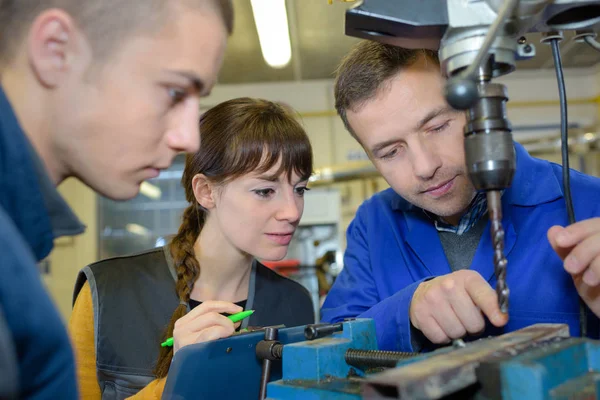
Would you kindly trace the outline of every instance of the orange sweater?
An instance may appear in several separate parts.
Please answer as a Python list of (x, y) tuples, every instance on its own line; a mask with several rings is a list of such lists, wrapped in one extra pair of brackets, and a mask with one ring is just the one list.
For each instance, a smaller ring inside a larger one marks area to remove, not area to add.
[[(87, 281), (82, 288), (76, 300), (69, 323), (69, 329), (74, 347), (77, 366), (77, 373), (81, 398), (87, 400), (101, 399), (101, 394), (96, 372), (96, 363), (93, 308), (91, 290)], [(166, 378), (153, 380), (143, 389), (134, 396), (129, 397), (129, 399), (140, 400), (160, 400), (165, 386)]]

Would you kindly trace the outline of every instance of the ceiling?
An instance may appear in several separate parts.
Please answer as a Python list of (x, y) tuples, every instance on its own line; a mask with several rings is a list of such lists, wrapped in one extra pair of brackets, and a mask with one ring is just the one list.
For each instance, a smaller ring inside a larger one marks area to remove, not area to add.
[[(292, 60), (286, 67), (279, 69), (270, 68), (263, 59), (252, 13), (250, 0), (233, 0), (235, 11), (235, 22), (234, 33), (230, 39), (223, 68), (218, 82), (225, 84), (304, 80), (331, 78), (334, 70), (341, 59), (358, 40), (344, 35), (344, 12), (353, 3), (336, 0), (330, 5), (327, 0), (286, 0), (292, 47)], [(573, 34), (567, 33), (561, 45), (563, 63), (564, 67), (585, 67), (594, 65), (600, 61), (600, 53), (583, 43), (578, 43), (568, 40)], [(539, 43), (539, 34), (528, 35), (529, 42), (535, 45), (537, 54), (535, 58), (517, 63), (517, 69), (553, 68), (552, 57), (549, 46)]]

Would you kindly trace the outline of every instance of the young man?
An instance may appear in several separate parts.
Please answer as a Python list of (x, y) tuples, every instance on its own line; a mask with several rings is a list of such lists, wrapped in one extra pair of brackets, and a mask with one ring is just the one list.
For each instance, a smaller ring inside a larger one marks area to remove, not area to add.
[(101, 194), (114, 199), (127, 199), (136, 195), (142, 181), (157, 176), (160, 170), (168, 167), (176, 153), (198, 150), (199, 97), (207, 94), (215, 82), (222, 60), (228, 35), (232, 28), (232, 6), (227, 0), (131, 0), (127, 1), (55, 0), (14, 0), (0, 2), (0, 275), (0, 398), (77, 398), (74, 362), (66, 331), (39, 278), (36, 263), (50, 253), (54, 238), (82, 232), (83, 227), (54, 188), (67, 177), (74, 176)]
[[(443, 96), (444, 82), (436, 53), (428, 51), (403, 49), (367, 41), (359, 44), (340, 64), (335, 85), (336, 108), (347, 128), (365, 149), (372, 161), (391, 187), (363, 203), (348, 230), (344, 269), (328, 295), (322, 310), (323, 320), (331, 322), (351, 317), (374, 318), (379, 346), (387, 350), (420, 351), (468, 335), (495, 335), (536, 323), (568, 323), (573, 335), (579, 334), (579, 293), (595, 315), (600, 313), (599, 281), (600, 271), (600, 219), (592, 219), (564, 228), (552, 225), (568, 225), (563, 193), (560, 166), (530, 157), (521, 145), (515, 143), (517, 170), (511, 187), (503, 192), (505, 251), (508, 261), (507, 281), (510, 291), (509, 314), (501, 313), (497, 303), (492, 248), (485, 195), (476, 193), (467, 175), (463, 142), (464, 114), (449, 107)], [(576, 215), (579, 221), (600, 215), (600, 180), (572, 171), (571, 182)], [(598, 320), (590, 313), (589, 334), (598, 335)]]

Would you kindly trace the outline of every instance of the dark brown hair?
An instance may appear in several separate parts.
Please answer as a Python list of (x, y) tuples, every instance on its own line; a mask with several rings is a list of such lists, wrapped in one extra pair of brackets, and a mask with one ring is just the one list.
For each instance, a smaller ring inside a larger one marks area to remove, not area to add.
[[(175, 310), (165, 334), (165, 339), (172, 336), (175, 322), (186, 313), (191, 291), (200, 273), (200, 266), (194, 252), (194, 246), (206, 219), (207, 213), (196, 201), (192, 186), (192, 178), (198, 174), (203, 174), (213, 183), (220, 185), (252, 172), (264, 173), (281, 161), (278, 174), (285, 173), (289, 180), (294, 172), (303, 179), (308, 179), (312, 173), (313, 162), (311, 145), (307, 135), (291, 110), (283, 105), (265, 100), (246, 98), (239, 98), (224, 102), (210, 109), (200, 119), (201, 147), (197, 153), (187, 155), (181, 183), (185, 190), (186, 199), (190, 204), (184, 212), (181, 225), (177, 234), (169, 244), (177, 275), (176, 291), (181, 303)], [(173, 354), (172, 347), (162, 348), (154, 373), (159, 378), (167, 375)]]
[[(115, 47), (122, 41), (125, 36), (137, 31), (156, 31), (169, 17), (169, 6), (173, 4), (173, 0), (8, 0), (0, 0), (0, 64), (9, 63), (14, 57), (19, 45), (23, 40), (32, 22), (42, 11), (52, 8), (59, 8), (64, 10), (72, 16), (79, 26), (86, 34), (91, 44), (95, 57), (100, 61), (106, 58)], [(231, 34), (233, 27), (233, 8), (231, 0), (179, 0), (183, 5), (197, 7), (212, 5), (222, 18), (227, 30)]]
[(380, 43), (373, 41), (366, 40), (358, 43), (343, 59), (337, 69), (334, 87), (335, 107), (347, 130), (357, 139), (356, 135), (349, 123), (347, 117), (347, 110), (357, 111), (368, 101), (376, 96), (385, 85), (404, 68), (411, 67), (421, 56), (439, 65), (439, 60), (436, 52), (429, 50), (423, 50), (407, 49)]

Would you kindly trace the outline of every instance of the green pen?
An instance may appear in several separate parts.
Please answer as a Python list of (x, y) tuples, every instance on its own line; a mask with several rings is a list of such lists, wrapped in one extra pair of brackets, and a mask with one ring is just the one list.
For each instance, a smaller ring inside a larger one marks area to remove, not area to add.
[[(254, 310), (246, 310), (248, 311), (244, 311), (234, 314), (233, 314), (227, 317), (229, 319), (234, 323), (238, 322), (248, 317), (254, 313)], [(173, 346), (174, 339), (171, 337), (172, 338), (168, 338), (165, 342), (161, 343), (161, 347), (169, 347)]]

